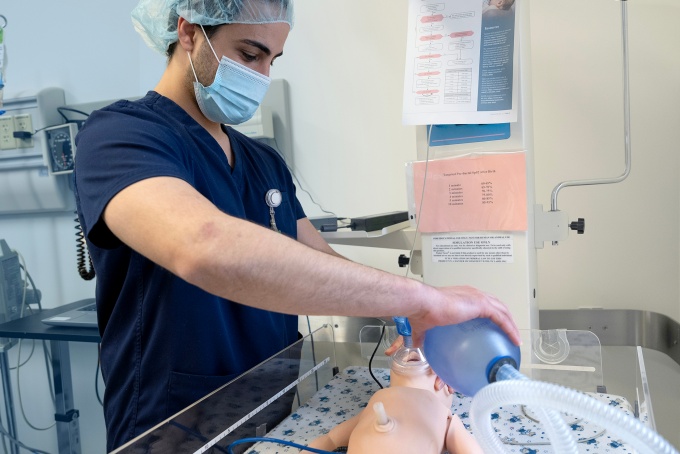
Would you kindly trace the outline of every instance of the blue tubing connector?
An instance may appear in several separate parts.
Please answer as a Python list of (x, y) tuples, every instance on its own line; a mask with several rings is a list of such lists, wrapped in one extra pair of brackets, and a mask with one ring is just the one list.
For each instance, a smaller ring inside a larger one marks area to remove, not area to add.
[(407, 317), (396, 316), (398, 317), (392, 317), (395, 323), (398, 334), (403, 337), (403, 346), (409, 348), (413, 346), (412, 337), (412, 330), (409, 322)]

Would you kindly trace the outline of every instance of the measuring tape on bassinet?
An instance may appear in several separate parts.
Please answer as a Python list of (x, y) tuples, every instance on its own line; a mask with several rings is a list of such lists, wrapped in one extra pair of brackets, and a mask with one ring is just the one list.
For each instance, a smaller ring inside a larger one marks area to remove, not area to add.
[(307, 372), (273, 396), (265, 402), (249, 413), (227, 429), (218, 435), (205, 445), (193, 453), (196, 454), (202, 454), (206, 452), (218, 442), (224, 438), (229, 434), (249, 420), (253, 416), (261, 411), (284, 394), (290, 390), (330, 361), (329, 356), (313, 368)]

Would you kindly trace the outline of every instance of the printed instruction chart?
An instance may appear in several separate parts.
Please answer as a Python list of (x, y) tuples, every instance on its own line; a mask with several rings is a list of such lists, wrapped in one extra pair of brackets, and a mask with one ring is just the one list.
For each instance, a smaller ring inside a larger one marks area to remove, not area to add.
[[(419, 231), (426, 233), (488, 231), (526, 231), (528, 224), (527, 218), (526, 167), (525, 152), (472, 155), (424, 162), (412, 162), (413, 170), (414, 195), (416, 212), (419, 217)], [(423, 180), (427, 166), (427, 180)]]
[(517, 122), (516, 95), (518, 58), (517, 43), (515, 4), (518, 0), (457, 0), (453, 1), (419, 0), (410, 0), (404, 91), (403, 122), (408, 125), (437, 124), (480, 124)]

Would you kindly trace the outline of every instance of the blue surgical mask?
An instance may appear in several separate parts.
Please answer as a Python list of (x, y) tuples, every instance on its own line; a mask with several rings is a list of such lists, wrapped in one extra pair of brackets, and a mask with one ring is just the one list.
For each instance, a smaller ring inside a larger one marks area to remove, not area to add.
[(219, 59), (206, 35), (206, 39), (219, 64), (213, 83), (207, 87), (202, 85), (197, 78), (190, 55), (189, 56), (190, 63), (195, 76), (194, 89), (198, 105), (204, 116), (214, 122), (232, 125), (238, 125), (252, 118), (267, 92), (271, 79), (225, 56)]

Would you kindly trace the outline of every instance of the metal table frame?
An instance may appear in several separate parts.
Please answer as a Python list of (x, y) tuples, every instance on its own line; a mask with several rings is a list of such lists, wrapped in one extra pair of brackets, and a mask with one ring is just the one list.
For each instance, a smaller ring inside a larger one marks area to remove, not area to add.
[[(74, 403), (69, 346), (68, 342), (80, 342), (101, 343), (101, 338), (96, 328), (83, 328), (57, 327), (44, 324), (41, 320), (59, 314), (66, 310), (75, 309), (92, 303), (92, 299), (84, 299), (54, 309), (44, 310), (17, 320), (0, 324), (0, 338), (49, 340), (51, 349), (54, 388), (56, 401), (56, 412), (55, 416), (58, 444), (58, 453), (63, 454), (81, 454), (81, 448), (79, 426), (79, 412), (74, 407)], [(13, 418), (14, 409), (8, 371), (7, 350), (0, 351), (0, 367), (2, 371), (6, 408), (8, 418)], [(14, 428), (14, 434), (16, 438), (16, 422), (13, 421), (7, 425)]]

